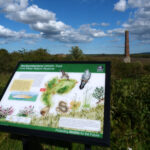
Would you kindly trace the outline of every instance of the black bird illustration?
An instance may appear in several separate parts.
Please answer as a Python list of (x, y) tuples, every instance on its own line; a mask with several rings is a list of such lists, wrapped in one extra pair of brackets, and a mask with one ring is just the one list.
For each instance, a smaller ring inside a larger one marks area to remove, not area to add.
[(79, 87), (81, 89), (83, 89), (86, 84), (90, 78), (91, 76), (91, 74), (88, 69), (83, 73), (81, 80), (81, 83)]

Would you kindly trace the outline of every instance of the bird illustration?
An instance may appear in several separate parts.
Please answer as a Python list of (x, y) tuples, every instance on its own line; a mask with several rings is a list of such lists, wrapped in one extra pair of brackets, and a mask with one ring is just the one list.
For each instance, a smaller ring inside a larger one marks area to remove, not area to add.
[(62, 70), (61, 71), (62, 75), (61, 78), (67, 78), (65, 79), (69, 80), (69, 75), (65, 72)]
[(79, 87), (81, 89), (83, 89), (86, 84), (90, 78), (91, 76), (91, 74), (88, 69), (83, 73), (81, 80), (81, 83)]

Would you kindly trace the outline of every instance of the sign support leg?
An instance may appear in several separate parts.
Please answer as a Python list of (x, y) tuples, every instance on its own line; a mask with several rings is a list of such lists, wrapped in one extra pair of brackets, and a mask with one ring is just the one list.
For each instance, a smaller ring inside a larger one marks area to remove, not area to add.
[(85, 148), (85, 150), (91, 150), (91, 145), (87, 145), (86, 143)]
[(23, 148), (23, 150), (33, 150), (34, 149), (39, 150), (43, 150), (43, 149), (39, 141), (36, 139), (28, 137), (24, 137), (22, 140)]
[(25, 138), (23, 138), (22, 141), (23, 146), (23, 150), (31, 150), (29, 149), (30, 147), (30, 143), (29, 139)]

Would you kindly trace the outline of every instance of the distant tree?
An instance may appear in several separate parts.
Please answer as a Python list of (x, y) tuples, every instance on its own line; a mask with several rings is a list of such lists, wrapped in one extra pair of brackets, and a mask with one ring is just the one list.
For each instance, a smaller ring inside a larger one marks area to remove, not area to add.
[(4, 55), (8, 55), (8, 51), (7, 50), (2, 48), (1, 50), (0, 48), (0, 56)]
[(18, 50), (19, 53), (23, 55), (24, 54), (26, 53), (26, 49), (24, 48), (20, 49), (22, 50)]
[(43, 55), (48, 54), (47, 49), (39, 48), (35, 51), (37, 55), (38, 54), (45, 54)]
[(29, 61), (47, 61), (51, 60), (51, 56), (47, 51), (47, 49), (39, 48), (35, 50), (31, 50), (26, 53), (25, 54), (24, 60)]
[(11, 61), (10, 55), (6, 49), (0, 49), (0, 72), (5, 72), (9, 70), (9, 65)]
[(84, 56), (83, 51), (77, 46), (73, 46), (75, 47), (72, 47), (70, 51), (69, 51), (71, 55), (71, 58), (74, 60), (78, 60), (84, 58)]

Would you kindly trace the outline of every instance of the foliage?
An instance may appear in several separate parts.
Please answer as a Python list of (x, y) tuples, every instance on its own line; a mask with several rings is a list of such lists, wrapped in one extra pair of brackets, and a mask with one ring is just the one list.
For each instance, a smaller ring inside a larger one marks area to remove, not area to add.
[(111, 70), (112, 68), (112, 73), (116, 76), (114, 77), (121, 78), (134, 78), (139, 76), (143, 74), (144, 74), (143, 64), (141, 62), (125, 63), (120, 61), (116, 61), (112, 67)]
[(75, 112), (76, 111), (78, 110), (81, 104), (81, 102), (80, 101), (72, 100), (70, 103), (70, 109)]
[[(48, 114), (48, 115), (43, 117), (42, 115), (41, 117), (33, 116), (31, 119), (31, 124), (34, 125), (39, 126), (39, 125), (48, 127), (57, 128), (59, 127), (59, 121), (60, 117), (69, 117), (88, 119), (95, 120), (101, 120), (102, 125), (101, 126), (101, 130), (103, 127), (103, 120), (104, 110), (104, 106), (102, 105), (98, 105), (95, 107), (91, 108), (88, 110), (78, 110), (81, 105), (82, 104), (78, 101), (73, 100), (72, 102), (71, 100), (70, 106), (71, 112), (67, 113), (61, 113), (61, 116), (58, 114), (56, 115), (52, 114)], [(100, 131), (103, 132), (103, 130)]]
[(89, 109), (91, 106), (91, 98), (92, 94), (90, 93), (88, 92), (90, 92), (90, 88), (87, 88), (84, 94), (83, 107), (82, 105), (83, 109)]
[(28, 107), (24, 107), (24, 109), (19, 111), (18, 117), (19, 116), (28, 117), (34, 114), (34, 110), (33, 112), (34, 106), (30, 106)]
[(94, 97), (98, 100), (104, 99), (104, 88), (102, 87), (98, 88), (97, 86), (96, 89), (95, 88), (93, 95), (92, 93), (93, 97)]
[(82, 60), (84, 58), (83, 51), (77, 46), (76, 46), (72, 47), (72, 49), (70, 51), (71, 56), (70, 54), (71, 61), (72, 60)]
[(143, 68), (147, 73), (150, 72), (150, 62), (149, 64), (145, 64), (143, 67)]
[(52, 103), (52, 96), (57, 93), (58, 94), (63, 94), (67, 93), (74, 88), (75, 84), (76, 84), (76, 80), (70, 79), (71, 80), (64, 79), (52, 78), (54, 79), (50, 80), (46, 86), (46, 90), (43, 94), (42, 96), (42, 100), (45, 104), (47, 106), (51, 107)]
[(10, 70), (11, 63), (11, 59), (10, 55), (7, 50), (3, 49), (0, 49), (0, 72), (4, 72), (2, 73), (7, 72), (11, 71)]
[[(77, 56), (74, 53), (72, 53), (66, 56), (58, 55), (51, 55), (47, 52), (47, 50), (41, 49), (39, 50), (26, 51), (26, 50), (20, 51), (20, 52), (12, 52), (12, 53), (8, 53), (8, 51), (4, 49), (0, 49), (0, 95), (2, 93), (2, 91), (6, 85), (6, 84), (18, 61), (72, 61), (72, 60), (88, 60), (88, 61), (111, 61), (111, 145), (110, 148), (104, 148), (104, 147), (94, 146), (92, 147), (92, 150), (101, 150), (104, 149), (105, 150), (112, 149), (112, 150), (123, 150), (124, 149), (126, 150), (128, 147), (131, 147), (133, 150), (149, 150), (150, 149), (150, 138), (149, 138), (149, 131), (150, 131), (149, 123), (149, 120), (150, 120), (150, 60), (148, 55), (134, 56), (134, 62), (131, 55), (132, 63), (126, 64), (122, 62), (122, 59), (123, 57), (119, 55), (116, 56), (115, 55), (110, 55), (109, 57), (108, 55), (86, 55), (86, 56), (81, 53), (82, 55)], [(21, 143), (18, 140), (11, 140), (10, 137), (7, 134), (6, 139), (2, 140), (4, 136), (5, 137), (5, 134), (0, 133), (0, 148), (1, 150), (12, 150), (12, 149), (21, 150), (23, 148), (21, 147)], [(74, 144), (73, 142), (72, 146), (73, 146), (73, 149), (84, 149), (84, 146), (80, 144)], [(83, 110), (82, 115), (86, 115), (88, 111)], [(53, 149), (55, 150), (56, 149), (60, 150), (60, 147), (53, 146)], [(48, 97), (49, 94), (47, 93), (47, 95), (45, 94), (45, 99), (50, 99)], [(76, 112), (77, 114), (75, 114), (76, 118), (79, 115), (80, 115), (79, 112)], [(90, 114), (92, 119), (94, 114), (91, 111)], [(53, 118), (48, 118), (48, 124)], [(44, 145), (43, 148), (46, 147), (50, 148), (51, 146), (48, 145), (47, 146)], [(84, 59), (81, 59), (81, 57), (78, 57), (83, 55)], [(40, 120), (34, 120), (37, 121), (39, 123)], [(145, 57), (145, 59), (143, 59), (143, 57)], [(142, 57), (142, 59), (140, 59)], [(74, 115), (74, 113), (72, 115)], [(44, 117), (42, 119), (44, 119)]]
[(126, 149), (127, 147), (131, 147), (134, 149), (138, 149), (138, 147), (141, 147), (141, 150), (148, 149), (150, 148), (149, 129), (149, 122), (150, 106), (149, 102), (150, 98), (150, 76), (145, 76), (138, 79), (132, 80), (127, 79), (121, 80), (112, 80), (112, 84), (111, 101), (111, 135), (112, 133), (111, 139), (112, 149)]
[(6, 118), (7, 116), (12, 114), (14, 110), (13, 109), (12, 107), (6, 108), (2, 108), (4, 107), (0, 106), (0, 118)]

